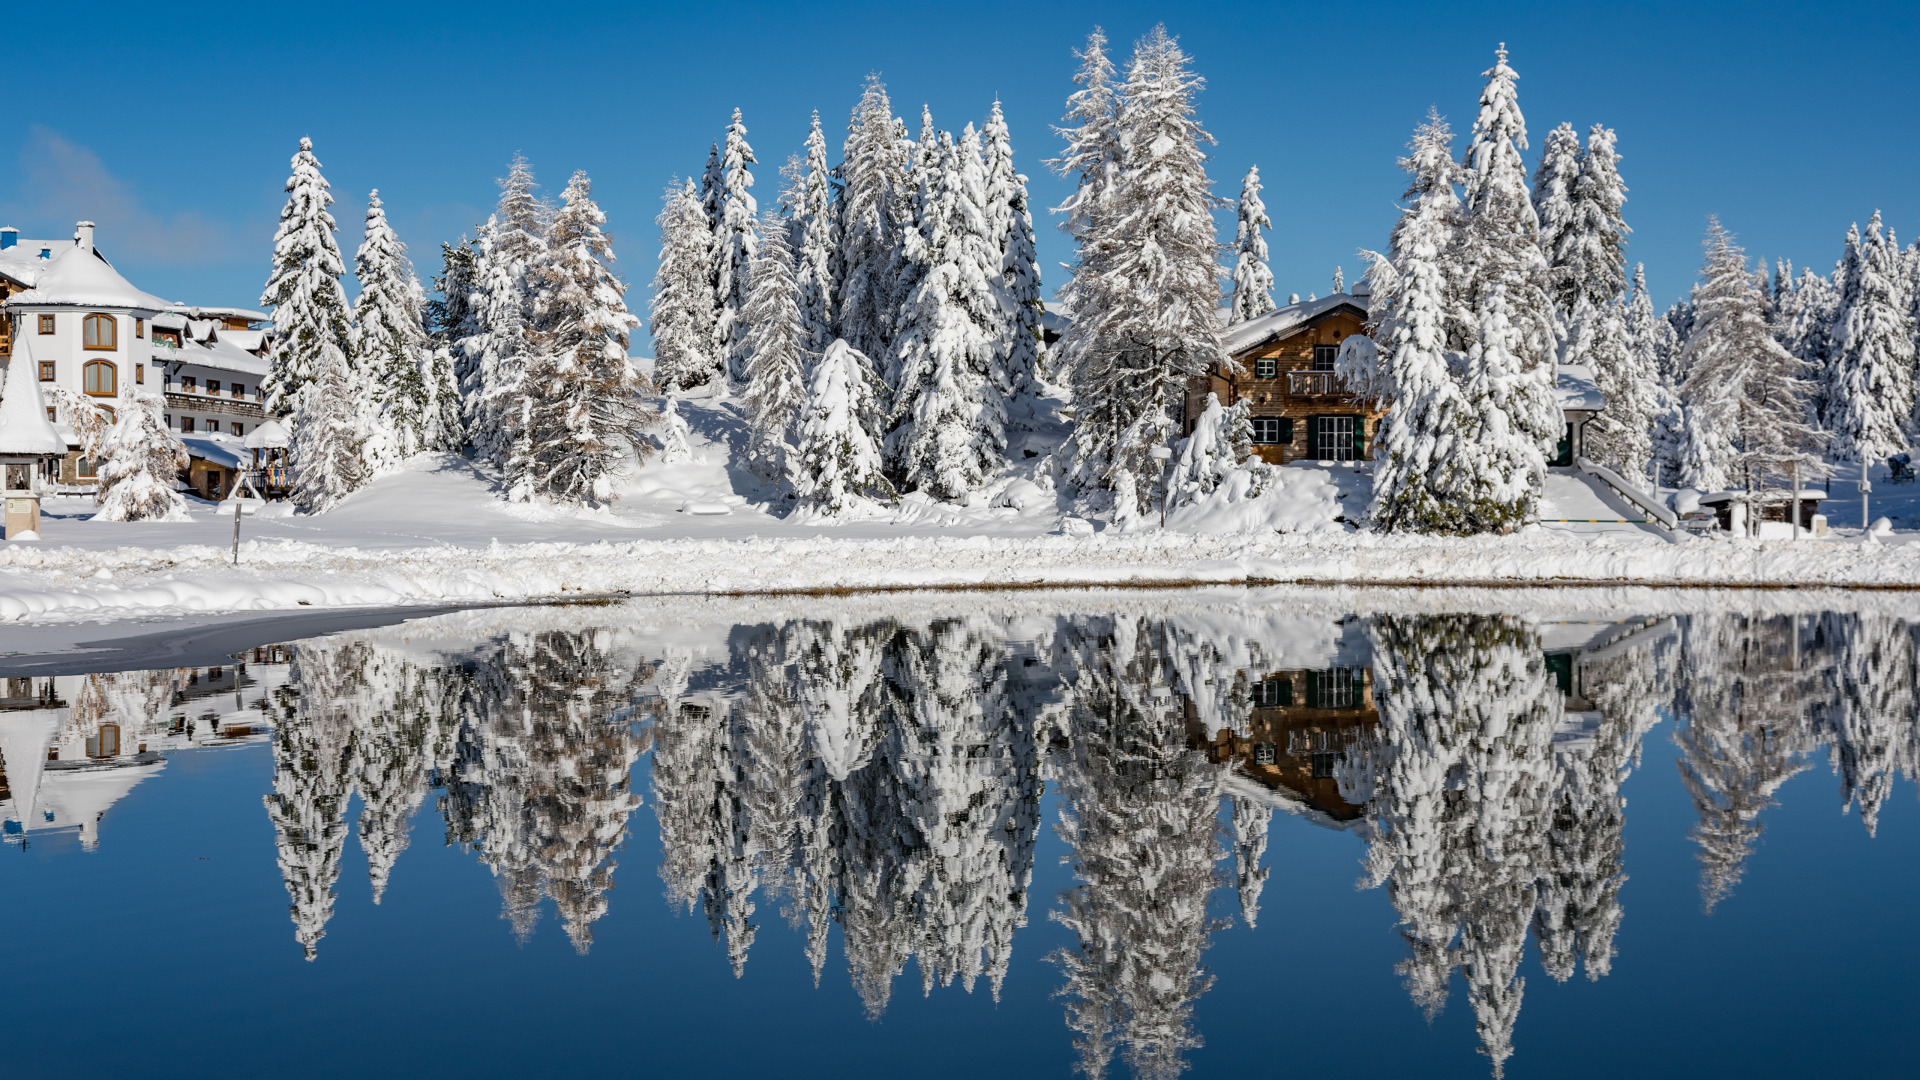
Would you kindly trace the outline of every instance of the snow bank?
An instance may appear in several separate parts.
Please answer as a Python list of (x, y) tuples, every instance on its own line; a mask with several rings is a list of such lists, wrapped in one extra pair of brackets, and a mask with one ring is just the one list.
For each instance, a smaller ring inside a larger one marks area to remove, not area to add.
[(1804, 586), (1920, 588), (1920, 545), (1806, 541), (1704, 540), (1676, 544), (1635, 537), (1570, 537), (1536, 529), (1508, 537), (1420, 538), (1349, 532), (1250, 536), (1201, 536), (1147, 529), (1136, 533), (1023, 537), (770, 538), (646, 540), (379, 549), (284, 540), (244, 542), (237, 568), (224, 547), (194, 545), (158, 550), (128, 547), (96, 551), (40, 544), (0, 547), (0, 620), (112, 620), (140, 614), (508, 601), (610, 594), (736, 594), (941, 587), (1307, 583), (1369, 585), (1483, 585)]

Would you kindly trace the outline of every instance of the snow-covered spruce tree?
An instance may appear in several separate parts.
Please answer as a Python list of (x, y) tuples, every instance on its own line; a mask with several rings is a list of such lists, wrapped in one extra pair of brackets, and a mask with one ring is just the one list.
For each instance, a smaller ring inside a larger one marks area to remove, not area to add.
[(710, 257), (715, 290), (714, 352), (726, 361), (728, 378), (736, 382), (743, 380), (745, 356), (738, 346), (746, 328), (740, 318), (748, 300), (752, 260), (755, 256), (757, 204), (750, 192), (754, 180), (747, 166), (758, 162), (746, 140), (747, 130), (737, 108), (726, 131), (720, 163), (722, 178), (718, 194), (718, 214)]
[(188, 468), (189, 460), (184, 446), (169, 432), (161, 411), (165, 404), (161, 397), (134, 393), (130, 383), (122, 383), (123, 392), (116, 403), (117, 419), (100, 448), (95, 521), (187, 520), (185, 499), (175, 490), (178, 476)]
[(1539, 225), (1539, 245), (1549, 264), (1552, 296), (1563, 319), (1573, 312), (1575, 296), (1585, 290), (1577, 279), (1576, 252), (1580, 242), (1576, 192), (1583, 166), (1580, 141), (1571, 123), (1563, 122), (1548, 133), (1533, 177), (1532, 202)]
[(365, 444), (369, 437), (367, 419), (371, 411), (363, 400), (365, 389), (355, 384), (344, 357), (330, 350), (323, 358), (309, 382), (295, 394), (294, 431), (289, 453), (294, 479), (292, 499), (297, 508), (308, 514), (324, 512), (366, 483), (370, 479)]
[(1733, 485), (1753, 489), (1797, 466), (1805, 473), (1819, 467), (1817, 452), (1824, 439), (1809, 420), (1807, 365), (1780, 346), (1760, 315), (1760, 303), (1741, 248), (1715, 218), (1710, 218), (1701, 283), (1695, 289), (1693, 326), (1679, 365), (1686, 375), (1679, 389), (1686, 414), (1687, 440), (1681, 465), (1682, 481), (1701, 490), (1720, 490)]
[(1150, 503), (1160, 467), (1150, 452), (1170, 442), (1186, 379), (1230, 361), (1220, 343), (1214, 207), (1202, 144), (1213, 141), (1195, 118), (1195, 99), (1203, 81), (1189, 70), (1189, 58), (1161, 26), (1137, 45), (1125, 85), (1117, 130), (1123, 153), (1116, 182), (1094, 210), (1080, 241), (1082, 255), (1072, 288), (1074, 321), (1060, 346), (1073, 387), (1076, 478), (1084, 491), (1115, 490), (1123, 472), (1135, 490), (1111, 497), (1115, 507)]
[(526, 435), (521, 429), (528, 364), (533, 353), (531, 334), (533, 291), (529, 276), (533, 267), (545, 258), (551, 207), (534, 195), (535, 181), (528, 161), (516, 153), (506, 178), (498, 182), (503, 191), (495, 212), (481, 229), (476, 252), (474, 308), (479, 334), (462, 345), (470, 368), (461, 392), (467, 404), (468, 440), (483, 459), (503, 466), (512, 447)]
[(903, 490), (921, 491), (939, 500), (963, 500), (1004, 463), (1005, 399), (991, 383), (997, 349), (1004, 343), (999, 285), (1001, 263), (982, 207), (986, 193), (978, 138), (970, 124), (957, 146), (949, 133), (939, 132), (926, 166), (919, 170), (918, 222), (903, 234), (903, 249), (918, 281), (900, 311), (893, 368), (897, 372), (885, 450), (890, 470)]
[[(1633, 404), (1645, 410), (1642, 426), (1646, 436), (1647, 471), (1638, 474), (1622, 472), (1628, 478), (1645, 477), (1650, 484), (1670, 482), (1676, 476), (1681, 418), (1677, 391), (1664, 374), (1670, 365), (1672, 346), (1670, 325), (1655, 312), (1645, 278), (1644, 266), (1637, 263), (1631, 278), (1623, 320), (1628, 357), (1625, 367), (1635, 374), (1642, 398)], [(1657, 477), (1653, 471), (1654, 464), (1659, 465)]]
[(1363, 394), (1388, 406), (1379, 435), (1370, 521), (1380, 531), (1459, 533), (1471, 530), (1455, 497), (1461, 488), (1456, 459), (1460, 442), (1475, 436), (1475, 418), (1465, 402), (1453, 370), (1462, 339), (1470, 330), (1448, 270), (1462, 224), (1460, 205), (1453, 186), (1461, 171), (1451, 158), (1452, 135), (1444, 119), (1431, 109), (1400, 163), (1411, 179), (1403, 197), (1408, 203), (1393, 230), (1387, 255), (1369, 253), (1372, 296), (1370, 333), (1378, 348), (1372, 370), (1357, 370), (1344, 349), (1342, 377)]
[(863, 501), (890, 502), (896, 493), (885, 475), (879, 445), (873, 434), (885, 420), (881, 399), (885, 391), (866, 358), (842, 339), (835, 339), (814, 367), (789, 476), (798, 509), (829, 517), (841, 516)]
[(1010, 135), (999, 103), (995, 100), (983, 134), (985, 145), (985, 207), (991, 247), (999, 258), (1002, 313), (1001, 342), (995, 354), (997, 373), (992, 383), (1007, 398), (1009, 425), (1030, 430), (1034, 425), (1034, 400), (1041, 391), (1043, 344), (1040, 323), (1044, 305), (1026, 177), (1014, 169)]
[(1825, 400), (1824, 426), (1833, 436), (1832, 452), (1837, 459), (1856, 463), (1881, 459), (1909, 446), (1909, 427), (1916, 401), (1914, 374), (1914, 328), (1908, 316), (1909, 299), (1896, 245), (1883, 235), (1880, 215), (1876, 210), (1863, 237), (1857, 225), (1850, 228), (1842, 272), (1838, 309), (1833, 317), (1823, 396)]
[(827, 164), (826, 143), (817, 111), (813, 112), (807, 140), (802, 190), (796, 196), (794, 222), (797, 241), (794, 252), (795, 272), (800, 288), (802, 318), (808, 329), (808, 348), (816, 354), (824, 352), (834, 339), (834, 264), (838, 237), (832, 195), (832, 174)]
[(705, 382), (720, 369), (714, 358), (713, 320), (714, 312), (710, 254), (712, 233), (691, 178), (683, 184), (670, 184), (663, 195), (663, 209), (656, 219), (662, 237), (659, 264), (652, 282), (649, 325), (655, 353), (655, 379), (663, 390), (685, 389)]
[[(1180, 442), (1171, 461), (1167, 502), (1169, 510), (1195, 503), (1214, 492), (1236, 472), (1247, 467), (1253, 454), (1251, 422), (1245, 399), (1228, 408), (1222, 408), (1216, 395), (1209, 393), (1206, 406), (1195, 422), (1192, 433)], [(1257, 469), (1248, 496), (1259, 495), (1260, 479)]]
[[(1057, 298), (1069, 312), (1079, 309), (1078, 293), (1093, 290), (1102, 273), (1100, 247), (1089, 242), (1095, 208), (1102, 206), (1119, 176), (1121, 153), (1118, 124), (1121, 99), (1115, 69), (1106, 52), (1106, 38), (1098, 26), (1090, 33), (1085, 49), (1074, 52), (1083, 63), (1073, 79), (1080, 88), (1068, 96), (1065, 124), (1054, 129), (1068, 144), (1060, 157), (1046, 162), (1059, 176), (1075, 178), (1076, 191), (1052, 212), (1065, 215), (1059, 226), (1076, 241), (1076, 257), (1067, 282), (1057, 291)], [(1057, 348), (1050, 358), (1053, 380), (1071, 388), (1074, 380), (1064, 367), (1065, 354)]]
[(1839, 780), (1842, 811), (1855, 807), (1870, 838), (1877, 833), (1878, 815), (1892, 792), (1896, 772), (1904, 768), (1911, 773), (1915, 763), (1903, 760), (1915, 718), (1915, 640), (1907, 625), (1891, 616), (1871, 614), (1851, 615), (1830, 614), (1822, 618), (1823, 629), (1836, 644), (1834, 705), (1821, 717), (1829, 739), (1829, 761)]
[(356, 383), (370, 391), (377, 413), (365, 446), (370, 475), (380, 475), (425, 447), (429, 419), (429, 392), (425, 377), (430, 368), (424, 330), (409, 310), (411, 275), (402, 246), (389, 225), (376, 189), (370, 194), (363, 241), (356, 252), (354, 270), (361, 289), (352, 311), (350, 355)]
[(1544, 482), (1546, 453), (1563, 433), (1564, 421), (1553, 395), (1556, 314), (1546, 284), (1547, 267), (1537, 239), (1538, 226), (1519, 153), (1528, 143), (1514, 85), (1519, 76), (1508, 66), (1503, 44), (1481, 95), (1481, 106), (1464, 159), (1466, 226), (1460, 235), (1459, 265), (1477, 336), (1466, 352), (1462, 391), (1476, 420), (1472, 438), (1457, 443), (1459, 498), (1469, 531), (1500, 531), (1532, 522)]
[(908, 186), (907, 162), (896, 134), (896, 123), (883, 83), (870, 75), (850, 119), (838, 173), (841, 183), (835, 265), (835, 325), (836, 333), (862, 354), (879, 359), (890, 355), (894, 299), (890, 276), (899, 243), (900, 222), (896, 221), (897, 202)]
[(1272, 294), (1274, 280), (1268, 264), (1269, 250), (1262, 230), (1271, 230), (1272, 224), (1260, 195), (1262, 187), (1257, 166), (1251, 166), (1243, 179), (1240, 197), (1236, 203), (1237, 229), (1234, 247), (1236, 259), (1232, 275), (1232, 301), (1229, 323), (1239, 323), (1274, 309)]
[(475, 290), (475, 254), (473, 244), (463, 236), (457, 244), (442, 243), (442, 269), (432, 280), (434, 295), (423, 300), (422, 320), (435, 353), (433, 375), (440, 387), (435, 397), (432, 449), (456, 451), (466, 444), (464, 387), (471, 365), (463, 342), (477, 333), (478, 325), (473, 301)]
[(665, 393), (658, 423), (659, 464), (676, 464), (691, 460), (690, 428), (678, 411), (676, 394), (670, 390)]
[(1609, 301), (1596, 311), (1583, 296), (1578, 302), (1580, 312), (1570, 329), (1570, 340), (1577, 341), (1584, 361), (1591, 364), (1606, 401), (1606, 410), (1586, 427), (1582, 445), (1585, 455), (1629, 478), (1646, 477), (1653, 452), (1653, 433), (1665, 409), (1658, 374), (1651, 357), (1637, 350), (1627, 324), (1628, 310), (1620, 300)]
[(746, 466), (766, 485), (786, 481), (794, 442), (794, 430), (807, 399), (806, 375), (814, 359), (809, 349), (810, 335), (801, 308), (801, 293), (784, 219), (772, 210), (760, 216), (747, 303), (742, 312), (744, 333), (738, 341), (746, 358), (742, 366), (746, 383), (743, 402), (750, 430)]
[(642, 395), (652, 394), (652, 386), (627, 356), (630, 331), (639, 322), (624, 305), (625, 286), (607, 265), (614, 258), (610, 241), (601, 229), (606, 216), (592, 200), (590, 182), (584, 171), (573, 174), (549, 229), (546, 255), (534, 268), (534, 356), (524, 388), (523, 436), (516, 439), (506, 465), (509, 496), (521, 501), (537, 496), (576, 503), (610, 499), (610, 476), (630, 452), (644, 462), (652, 447), (638, 433), (656, 417)]
[[(279, 868), (290, 898), (289, 913), (306, 959), (312, 962), (334, 908), (335, 890), (348, 831), (346, 815), (357, 769), (356, 704), (364, 684), (365, 645), (325, 639), (294, 646), (288, 681), (298, 692), (274, 719), (273, 750), (273, 792), (262, 801), (274, 829)], [(321, 379), (301, 389), (305, 398), (323, 383), (326, 368)]]
[(286, 187), (288, 195), (275, 237), (273, 267), (259, 302), (273, 309), (274, 323), (268, 373), (262, 387), (268, 413), (282, 416), (294, 410), (296, 392), (314, 378), (335, 354), (344, 366), (349, 350), (349, 305), (339, 279), (346, 270), (335, 236), (336, 224), (328, 209), (332, 201), (329, 185), (322, 175), (309, 138), (302, 137)]

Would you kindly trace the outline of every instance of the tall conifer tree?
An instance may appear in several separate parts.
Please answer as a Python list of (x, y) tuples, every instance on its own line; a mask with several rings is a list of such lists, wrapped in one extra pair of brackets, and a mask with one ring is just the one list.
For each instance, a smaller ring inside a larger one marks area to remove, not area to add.
[(710, 275), (711, 230), (692, 179), (668, 187), (663, 196), (663, 207), (656, 221), (661, 233), (659, 264), (652, 282), (649, 327), (654, 345), (655, 377), (663, 390), (685, 389), (703, 383), (721, 370), (713, 355), (713, 291)]
[(986, 178), (985, 207), (991, 250), (998, 258), (1002, 308), (1001, 342), (996, 353), (997, 373), (993, 383), (1008, 398), (1008, 421), (1016, 427), (1032, 428), (1034, 400), (1040, 392), (1042, 340), (1040, 321), (1044, 305), (1026, 177), (1014, 168), (1010, 135), (998, 101), (994, 102), (984, 133)]
[(1257, 166), (1251, 166), (1244, 178), (1240, 196), (1236, 204), (1237, 232), (1235, 243), (1236, 260), (1232, 278), (1233, 287), (1230, 323), (1240, 323), (1274, 309), (1272, 294), (1274, 279), (1268, 264), (1269, 250), (1262, 230), (1271, 230), (1272, 224), (1260, 195), (1262, 187)]
[(1884, 458), (1906, 447), (1916, 396), (1914, 380), (1914, 330), (1908, 316), (1909, 305), (1896, 244), (1883, 234), (1880, 215), (1876, 210), (1863, 237), (1856, 226), (1849, 229), (1838, 308), (1833, 317), (1824, 389), (1826, 429), (1834, 434), (1833, 451), (1842, 461), (1861, 462)]
[(754, 180), (747, 166), (758, 162), (746, 140), (747, 130), (737, 108), (726, 131), (720, 162), (719, 213), (712, 252), (716, 313), (714, 328), (716, 354), (724, 358), (730, 380), (743, 380), (746, 357), (739, 345), (747, 329), (740, 321), (750, 286), (751, 263), (755, 255), (757, 204), (750, 191)]
[(427, 380), (433, 371), (423, 326), (411, 308), (412, 275), (402, 246), (389, 225), (376, 190), (370, 194), (363, 241), (356, 252), (354, 268), (361, 292), (354, 305), (350, 340), (356, 381), (370, 391), (372, 402), (377, 403), (377, 422), (370, 431), (367, 448), (370, 468), (376, 473), (393, 467), (428, 446), (433, 404)]
[(336, 224), (328, 209), (332, 201), (330, 188), (312, 151), (312, 140), (302, 137), (285, 190), (288, 194), (275, 237), (273, 268), (259, 301), (273, 309), (274, 331), (269, 372), (262, 387), (268, 412), (283, 416), (295, 409), (295, 394), (315, 378), (320, 370), (336, 363), (345, 368), (349, 351), (349, 305), (340, 280), (346, 269), (335, 238)]

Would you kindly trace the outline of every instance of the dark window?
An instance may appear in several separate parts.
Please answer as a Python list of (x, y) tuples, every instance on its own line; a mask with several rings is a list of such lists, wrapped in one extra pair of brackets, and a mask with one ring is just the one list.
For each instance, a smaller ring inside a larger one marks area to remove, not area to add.
[(1254, 684), (1252, 694), (1254, 707), (1264, 707), (1289, 706), (1293, 703), (1293, 685), (1290, 679), (1282, 677), (1275, 677), (1262, 680)]
[(1558, 467), (1569, 467), (1573, 464), (1572, 441), (1573, 429), (1571, 423), (1564, 426), (1563, 433), (1556, 446), (1554, 458), (1548, 464)]
[(1311, 754), (1311, 766), (1313, 779), (1332, 778), (1338, 755), (1330, 752), (1323, 752)]
[(86, 457), (79, 457), (76, 462), (76, 476), (80, 478), (95, 478), (97, 474), (97, 463)]
[(193, 433), (195, 430), (195, 418), (191, 417), (181, 417), (181, 431), (184, 433)]
[(1335, 365), (1338, 353), (1338, 345), (1315, 345), (1313, 355), (1312, 370), (1328, 372), (1335, 370)]
[(197, 377), (193, 376), (183, 376), (181, 381), (184, 392), (195, 392), (197, 389)]
[(236, 382), (231, 385), (231, 392), (234, 397), (239, 398), (245, 397), (245, 385)]
[(1319, 709), (1353, 708), (1358, 704), (1360, 688), (1364, 685), (1364, 668), (1335, 667), (1322, 671), (1308, 673), (1307, 707)]
[(1572, 655), (1565, 653), (1545, 654), (1544, 660), (1545, 667), (1553, 676), (1560, 692), (1564, 696), (1571, 696), (1573, 687)]
[(1323, 416), (1313, 418), (1310, 436), (1311, 453), (1317, 460), (1334, 461), (1351, 461), (1360, 459), (1360, 449), (1363, 444), (1364, 423), (1360, 418), (1352, 416)]
[(231, 422), (229, 426), (232, 434), (238, 436), (244, 434), (244, 429), (242, 424), (238, 422)]
[(1278, 374), (1277, 358), (1260, 358), (1255, 360), (1255, 374), (1257, 378), (1270, 379), (1277, 378)]
[(213, 419), (206, 420), (206, 431), (210, 433), (218, 433), (220, 430), (220, 421)]
[(221, 388), (221, 381), (209, 379), (207, 383), (207, 393), (214, 395), (219, 395)]
[(1254, 761), (1256, 765), (1272, 766), (1277, 762), (1277, 748), (1275, 744), (1267, 743), (1255, 744), (1254, 751)]
[(1258, 445), (1285, 445), (1293, 442), (1293, 421), (1287, 418), (1260, 417), (1251, 419), (1252, 441)]

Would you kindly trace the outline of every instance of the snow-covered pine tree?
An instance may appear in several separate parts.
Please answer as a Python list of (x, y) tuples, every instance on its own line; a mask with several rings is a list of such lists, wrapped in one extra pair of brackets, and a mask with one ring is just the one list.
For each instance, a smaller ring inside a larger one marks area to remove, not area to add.
[(481, 229), (476, 252), (474, 308), (480, 333), (462, 344), (469, 361), (469, 379), (461, 388), (466, 405), (469, 441), (484, 459), (503, 466), (515, 443), (524, 440), (521, 424), (528, 365), (533, 352), (531, 329), (533, 295), (529, 274), (547, 255), (547, 236), (551, 207), (534, 195), (535, 181), (528, 160), (516, 153), (506, 178), (497, 182), (503, 191), (495, 212)]
[(713, 318), (714, 312), (710, 254), (711, 230), (691, 178), (683, 184), (670, 184), (663, 195), (663, 209), (656, 219), (662, 237), (659, 264), (652, 282), (649, 323), (655, 354), (655, 379), (666, 392), (702, 384), (722, 368), (714, 358)]
[[(1631, 353), (1629, 367), (1652, 375), (1648, 393), (1651, 418), (1648, 426), (1650, 471), (1646, 476), (1652, 484), (1668, 483), (1676, 479), (1683, 432), (1683, 418), (1676, 389), (1667, 375), (1674, 347), (1671, 325), (1655, 311), (1646, 282), (1643, 264), (1636, 264), (1631, 280), (1625, 315), (1627, 346)], [(1651, 470), (1651, 464), (1658, 464), (1657, 474)]]
[(573, 174), (549, 229), (547, 255), (533, 270), (537, 290), (534, 308), (536, 355), (528, 373), (524, 412), (525, 438), (517, 440), (507, 465), (510, 496), (522, 500), (538, 495), (567, 502), (609, 499), (611, 474), (631, 452), (643, 462), (652, 449), (638, 434), (655, 416), (643, 397), (653, 388), (627, 356), (630, 330), (639, 322), (624, 305), (625, 286), (607, 264), (614, 259), (610, 241), (601, 229), (606, 216), (592, 200), (590, 182), (584, 171)]
[(1216, 394), (1208, 393), (1206, 406), (1195, 422), (1192, 433), (1180, 442), (1170, 462), (1167, 503), (1169, 510), (1200, 501), (1219, 487), (1236, 471), (1246, 467), (1253, 454), (1251, 422), (1246, 398), (1229, 408), (1222, 407)]
[(1914, 376), (1914, 329), (1908, 317), (1907, 283), (1900, 271), (1897, 247), (1883, 234), (1880, 214), (1876, 210), (1863, 237), (1856, 224), (1849, 230), (1840, 286), (1839, 306), (1833, 317), (1823, 396), (1825, 400), (1824, 427), (1833, 435), (1832, 451), (1838, 460), (1857, 463), (1882, 459), (1906, 447), (1916, 399)]
[(1243, 179), (1240, 197), (1236, 202), (1237, 230), (1234, 248), (1236, 260), (1232, 275), (1232, 302), (1229, 323), (1239, 323), (1274, 309), (1272, 294), (1274, 279), (1268, 264), (1269, 250), (1262, 230), (1271, 230), (1272, 224), (1260, 195), (1262, 187), (1257, 166), (1251, 166)]
[(335, 236), (336, 224), (328, 209), (333, 199), (309, 138), (302, 137), (286, 187), (288, 195), (275, 237), (273, 267), (259, 302), (273, 309), (274, 323), (268, 373), (261, 388), (269, 414), (284, 415), (295, 410), (295, 394), (338, 356), (343, 367), (347, 362), (349, 343), (349, 305), (339, 279), (346, 270)]
[(1665, 408), (1657, 369), (1649, 356), (1637, 350), (1627, 324), (1628, 310), (1620, 300), (1607, 301), (1599, 310), (1586, 306), (1591, 302), (1583, 296), (1577, 302), (1579, 314), (1570, 339), (1578, 344), (1584, 361), (1591, 365), (1606, 400), (1606, 410), (1586, 427), (1582, 442), (1585, 455), (1627, 477), (1646, 477), (1653, 452), (1653, 432)]
[(1486, 78), (1471, 142), (1464, 155), (1467, 223), (1461, 234), (1460, 268), (1478, 334), (1467, 352), (1462, 391), (1478, 421), (1471, 437), (1457, 444), (1461, 505), (1471, 531), (1500, 531), (1533, 521), (1545, 475), (1545, 453), (1561, 436), (1565, 423), (1553, 395), (1556, 316), (1547, 286), (1547, 265), (1538, 245), (1538, 224), (1519, 153), (1528, 143), (1514, 84), (1519, 76), (1507, 65), (1504, 44)]
[(678, 412), (676, 395), (671, 389), (665, 392), (658, 422), (660, 450), (658, 460), (659, 464), (676, 464), (691, 460), (690, 428)]
[(726, 361), (729, 378), (737, 382), (744, 379), (744, 357), (737, 345), (747, 328), (739, 321), (748, 299), (752, 261), (755, 256), (757, 204), (750, 192), (754, 180), (747, 166), (758, 162), (746, 140), (747, 130), (736, 107), (726, 133), (720, 160), (719, 210), (711, 253), (715, 291), (714, 353)]
[(1681, 464), (1682, 481), (1701, 490), (1720, 490), (1734, 484), (1750, 488), (1761, 486), (1769, 475), (1780, 477), (1796, 462), (1803, 471), (1819, 467), (1815, 454), (1824, 438), (1809, 421), (1807, 365), (1780, 346), (1765, 325), (1743, 251), (1715, 217), (1709, 219), (1702, 279), (1694, 294), (1694, 320), (1679, 366), (1686, 374), (1679, 389), (1686, 413), (1687, 441)]
[(1583, 167), (1580, 141), (1571, 123), (1563, 122), (1548, 133), (1533, 178), (1532, 202), (1539, 225), (1539, 246), (1548, 260), (1552, 292), (1557, 309), (1564, 319), (1573, 312), (1575, 296), (1583, 290), (1577, 276), (1575, 248), (1579, 245), (1579, 226), (1575, 194)]
[(907, 159), (903, 156), (885, 86), (871, 75), (851, 116), (838, 172), (842, 185), (839, 203), (835, 279), (837, 284), (835, 322), (836, 333), (865, 356), (882, 358), (891, 354), (894, 297), (889, 276), (895, 261), (901, 227), (895, 211), (908, 186)]
[(161, 411), (165, 403), (162, 397), (135, 393), (130, 382), (122, 381), (122, 393), (116, 402), (117, 418), (100, 449), (95, 521), (187, 521), (187, 504), (176, 488), (178, 476), (188, 468), (189, 460), (184, 446), (169, 432)]
[(294, 476), (292, 499), (297, 509), (310, 514), (325, 512), (369, 480), (365, 446), (368, 437), (367, 408), (363, 401), (364, 389), (356, 385), (344, 356), (330, 348), (324, 352), (309, 381), (295, 394), (294, 429), (289, 455)]
[(1220, 343), (1217, 243), (1203, 144), (1213, 141), (1195, 119), (1195, 98), (1202, 84), (1177, 42), (1159, 25), (1135, 48), (1123, 94), (1118, 131), (1124, 153), (1113, 189), (1101, 199), (1081, 237), (1082, 255), (1072, 288), (1074, 322), (1060, 345), (1065, 366), (1072, 378), (1077, 479), (1084, 490), (1113, 489), (1124, 472), (1136, 488), (1113, 505), (1150, 503), (1160, 469), (1150, 452), (1170, 441), (1187, 379), (1230, 361)]
[(939, 500), (963, 500), (1005, 461), (1005, 400), (991, 382), (997, 348), (1004, 342), (999, 284), (1002, 259), (994, 248), (982, 205), (986, 196), (978, 136), (969, 124), (958, 146), (949, 133), (940, 132), (920, 174), (917, 223), (903, 234), (903, 249), (916, 283), (900, 311), (893, 366), (896, 376), (885, 450), (890, 469), (903, 489), (921, 491)]
[(363, 241), (356, 252), (354, 270), (361, 289), (352, 311), (350, 354), (355, 382), (366, 390), (377, 409), (377, 422), (371, 426), (365, 449), (371, 476), (386, 472), (426, 446), (429, 417), (429, 390), (424, 376), (430, 369), (423, 329), (410, 310), (411, 269), (406, 265), (404, 249), (388, 224), (377, 189), (370, 194)]
[(474, 292), (474, 247), (463, 235), (458, 244), (442, 243), (442, 269), (432, 280), (434, 295), (422, 298), (421, 317), (434, 354), (432, 375), (439, 388), (434, 398), (433, 449), (457, 451), (466, 443), (464, 392), (470, 362), (462, 342), (478, 330), (472, 303)]
[(808, 348), (817, 355), (824, 352), (834, 338), (834, 262), (838, 239), (825, 139), (817, 110), (813, 114), (806, 146), (803, 187), (796, 200), (794, 225), (798, 240), (794, 251), (795, 271), (800, 289), (802, 318), (808, 329)]
[(881, 398), (886, 389), (873, 372), (869, 360), (842, 339), (835, 339), (815, 366), (789, 476), (796, 498), (796, 509), (809, 510), (825, 517), (839, 517), (862, 501), (885, 502), (894, 498), (894, 488), (885, 476), (879, 445), (873, 434), (885, 420)]
[(985, 208), (992, 250), (998, 254), (1002, 308), (1001, 343), (995, 354), (998, 371), (993, 383), (1008, 400), (1008, 423), (1015, 428), (1031, 429), (1035, 425), (1034, 400), (1040, 393), (1043, 343), (1040, 326), (1044, 305), (1026, 177), (1014, 169), (1010, 135), (998, 100), (994, 102), (984, 133), (986, 181)]
[(1379, 434), (1370, 520), (1376, 530), (1450, 533), (1470, 531), (1455, 498), (1461, 483), (1456, 475), (1458, 443), (1471, 436), (1475, 425), (1453, 371), (1461, 341), (1471, 330), (1451, 281), (1448, 262), (1463, 223), (1454, 184), (1461, 171), (1451, 158), (1452, 134), (1443, 118), (1430, 109), (1399, 165), (1411, 178), (1402, 198), (1408, 202), (1393, 230), (1388, 254), (1369, 253), (1372, 292), (1370, 333), (1378, 348), (1372, 370), (1357, 370), (1344, 350), (1342, 377), (1361, 394), (1388, 406)]
[(807, 400), (807, 373), (814, 359), (809, 349), (810, 336), (801, 307), (801, 293), (784, 218), (771, 209), (760, 218), (746, 306), (741, 313), (744, 330), (738, 344), (746, 359), (739, 365), (745, 374), (744, 406), (749, 426), (748, 468), (766, 484), (779, 484), (788, 477), (796, 427)]

